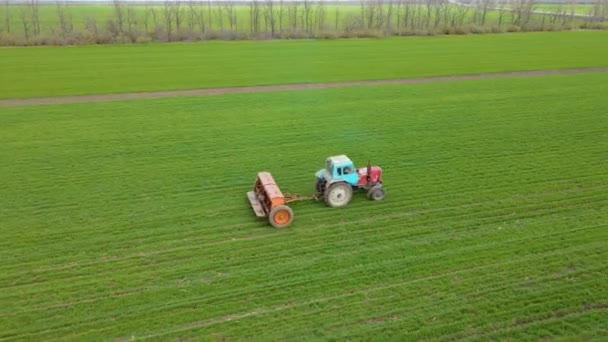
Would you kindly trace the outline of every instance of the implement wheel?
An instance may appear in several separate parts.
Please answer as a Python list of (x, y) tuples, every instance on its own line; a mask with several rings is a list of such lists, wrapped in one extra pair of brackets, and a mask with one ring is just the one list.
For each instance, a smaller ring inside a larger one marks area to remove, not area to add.
[(269, 218), (269, 223), (276, 228), (281, 228), (289, 226), (293, 220), (294, 214), (291, 208), (285, 205), (280, 205), (282, 206), (278, 206), (271, 210), (268, 216)]
[(348, 184), (343, 182), (339, 182), (330, 185), (325, 191), (324, 195), (324, 199), (327, 205), (331, 207), (341, 207), (347, 205), (351, 201), (353, 192), (352, 187)]

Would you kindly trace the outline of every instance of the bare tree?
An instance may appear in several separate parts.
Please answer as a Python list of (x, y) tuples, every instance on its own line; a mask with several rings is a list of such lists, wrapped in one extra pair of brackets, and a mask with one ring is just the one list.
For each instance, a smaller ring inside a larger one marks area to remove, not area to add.
[(160, 9), (159, 9), (155, 6), (154, 6), (150, 8), (150, 15), (152, 19), (152, 21), (153, 29), (156, 31), (160, 29), (162, 29), (162, 25), (159, 22), (161, 18), (161, 16)]
[(383, 28), (385, 24), (384, 5), (384, 0), (377, 0), (373, 2), (376, 14), (376, 19), (375, 28), (379, 30)]
[(375, 22), (377, 27), (378, 20), (377, 17), (379, 15), (378, 11), (380, 7), (376, 1), (372, 0), (369, 1), (365, 0), (361, 0), (360, 5), (361, 3), (361, 15), (363, 19), (367, 24), (367, 29), (373, 29)]
[(565, 25), (568, 20), (569, 16), (568, 12), (567, 11), (567, 6), (563, 4), (560, 4), (558, 8), (551, 14), (549, 16), (550, 23), (554, 24), (560, 21), (560, 25)]
[(498, 7), (499, 16), (498, 19), (498, 26), (501, 27), (503, 22), (503, 19), (505, 11), (504, 5), (501, 1)]
[(367, 17), (366, 0), (360, 0), (360, 15), (362, 22), (365, 22)]
[(339, 23), (339, 17), (340, 19), (339, 10), (339, 6), (336, 6), (335, 15), (335, 29), (336, 33), (338, 31)]
[(223, 22), (224, 24), (223, 17), (223, 9), (221, 5), (219, 5), (215, 10), (217, 21), (219, 25), (220, 31), (221, 32), (225, 31), (224, 30), (224, 27)]
[(416, 26), (418, 29), (422, 29), (425, 21), (422, 19), (423, 11), (423, 6), (418, 5), (415, 3), (414, 2), (415, 13), (416, 11), (415, 17), (411, 18), (414, 20), (415, 20)]
[(228, 0), (224, 2), (224, 9), (229, 22), (231, 32), (232, 31), (237, 31), (238, 29), (237, 13), (234, 7), (234, 1), (233, 1)]
[(25, 41), (28, 42), (30, 38), (30, 32), (31, 28), (30, 19), (31, 18), (29, 14), (28, 7), (24, 6), (20, 8), (20, 17), (23, 29), (24, 37), (25, 37)]
[(58, 20), (59, 32), (60, 36), (64, 39), (73, 32), (73, 22), (71, 14), (66, 10), (66, 6), (58, 1), (56, 3), (57, 22)]
[(397, 27), (398, 35), (401, 35), (401, 14), (402, 0), (398, 0), (397, 5), (396, 12), (396, 16), (397, 24), (396, 22)]
[(122, 1), (123, 0), (112, 0), (112, 1), (114, 8), (114, 12), (116, 20), (116, 23), (118, 27), (118, 33), (122, 33), (124, 29), (124, 25), (126, 14), (125, 15), (124, 5)]
[(181, 33), (183, 21), (184, 21), (184, 7), (183, 9), (181, 0), (175, 0), (174, 2), (174, 6), (172, 6), (173, 12), (173, 16), (175, 21), (176, 31), (178, 34)]
[(207, 15), (209, 26), (209, 31), (213, 31), (213, 27), (212, 12), (211, 0), (207, 0), (207, 11), (208, 17)]
[(188, 31), (190, 34), (196, 31), (197, 31), (197, 27), (199, 23), (198, 17), (199, 13), (192, 0), (188, 0), (188, 11), (186, 19), (187, 27), (188, 27)]
[(137, 22), (136, 10), (135, 10), (134, 6), (130, 5), (126, 5), (126, 19), (127, 29), (129, 34), (133, 35), (138, 23)]
[(456, 9), (456, 16), (457, 20), (456, 21), (456, 25), (460, 26), (464, 25), (465, 20), (469, 13), (470, 9), (470, 7), (466, 6), (458, 6)]
[(302, 17), (303, 25), (301, 25), (305, 28), (306, 32), (311, 33), (312, 29), (312, 5), (313, 5), (311, 0), (303, 0), (304, 11)]
[(598, 0), (593, 6), (591, 14), (594, 21), (604, 21), (608, 19), (608, 0)]
[(153, 7), (149, 7), (147, 3), (144, 8), (144, 22), (143, 20), (144, 26), (144, 32), (147, 34), (149, 32), (149, 28), (150, 24), (149, 23), (152, 15), (151, 8), (153, 11)]
[(292, 32), (294, 32), (297, 30), (298, 26), (297, 22), (298, 22), (299, 2), (300, 1), (295, 1), (289, 6), (288, 7), (288, 17), (292, 28)]
[(437, 0), (434, 6), (434, 24), (433, 26), (436, 30), (439, 26), (440, 22), (442, 18), (443, 9), (442, 4), (443, 6), (443, 0)]
[(279, 25), (279, 31), (282, 32), (283, 30), (283, 26), (284, 8), (284, 0), (280, 0), (279, 3), (278, 15)]
[(430, 26), (430, 24), (431, 16), (433, 8), (433, 0), (425, 0), (424, 3), (425, 3), (426, 15), (424, 22), (425, 22), (425, 26), (428, 30)]
[(511, 4), (512, 10), (512, 24), (517, 25), (524, 26), (528, 24), (532, 14), (534, 10), (534, 0), (512, 0)]
[(266, 31), (268, 31), (268, 27), (270, 27), (271, 35), (273, 38), (275, 35), (275, 25), (274, 8), (274, 4), (273, 0), (267, 0), (265, 1), (264, 10), (264, 19), (265, 23)]
[[(568, 4), (570, 7), (569, 18), (568, 18), (571, 23), (574, 19), (574, 15), (576, 14), (576, 10), (577, 0), (569, 0)], [(564, 15), (564, 19), (566, 18)], [(565, 22), (564, 23), (565, 25)]]
[(394, 14), (393, 11), (393, 0), (389, 0), (388, 3), (388, 5), (386, 17), (386, 28), (388, 31), (392, 30), (392, 22)]
[(205, 19), (205, 16), (204, 3), (200, 1), (198, 3), (199, 10), (198, 11), (199, 16), (198, 14), (197, 18), (199, 19), (199, 23), (200, 27), (202, 33), (206, 32), (207, 28), (206, 27), (207, 23), (211, 24), (211, 18), (209, 18)]
[(40, 25), (39, 6), (39, 0), (29, 0), (27, 4), (28, 9), (27, 10), (28, 13), (30, 17), (31, 27), (31, 33), (35, 36), (39, 35), (41, 31)]
[(409, 1), (406, 0), (406, 2), (404, 5), (403, 16), (403, 23), (404, 27), (408, 27), (409, 26), (413, 31), (414, 26), (413, 19), (412, 19), (414, 15), (413, 14), (412, 8), (409, 2)]
[(97, 37), (99, 33), (98, 26), (95, 18), (90, 17), (86, 17), (84, 22), (85, 30), (92, 34), (95, 37)]
[(11, 32), (11, 18), (10, 11), (9, 0), (5, 0), (5, 17), (4, 24), (6, 32), (9, 33)]
[(173, 29), (174, 17), (173, 13), (172, 4), (170, 0), (166, 0), (164, 1), (163, 10), (163, 16), (167, 38), (167, 40), (171, 41), (172, 37)]
[(252, 0), (250, 4), (250, 31), (253, 33), (258, 33), (260, 28), (260, 12), (258, 0)]
[(481, 25), (485, 25), (486, 18), (487, 12), (490, 7), (492, 4), (492, 0), (481, 0)]
[(31, 0), (32, 12), (32, 21), (35, 35), (39, 35), (41, 32), (40, 20), (39, 11), (39, 0)]
[(443, 23), (444, 27), (448, 27), (450, 22), (450, 19), (452, 11), (452, 7), (449, 2), (450, 1), (445, 0), (443, 1), (442, 2), (443, 12), (444, 20), (443, 18)]
[(24, 6), (20, 6), (19, 15), (22, 24), (24, 35), (26, 42), (33, 36), (37, 36), (40, 32), (39, 4), (37, 0), (29, 0)]
[(326, 14), (325, 8), (323, 0), (319, 0), (316, 12), (316, 18), (318, 29), (321, 33), (325, 28)]

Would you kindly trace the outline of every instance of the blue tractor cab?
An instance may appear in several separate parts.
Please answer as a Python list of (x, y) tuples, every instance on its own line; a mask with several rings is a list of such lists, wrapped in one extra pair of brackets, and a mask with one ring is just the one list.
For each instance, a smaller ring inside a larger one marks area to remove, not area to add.
[(352, 186), (356, 186), (359, 179), (354, 163), (345, 155), (339, 155), (327, 158), (326, 161), (325, 168), (318, 171), (316, 174), (317, 179), (323, 180), (329, 184), (340, 181), (346, 182)]

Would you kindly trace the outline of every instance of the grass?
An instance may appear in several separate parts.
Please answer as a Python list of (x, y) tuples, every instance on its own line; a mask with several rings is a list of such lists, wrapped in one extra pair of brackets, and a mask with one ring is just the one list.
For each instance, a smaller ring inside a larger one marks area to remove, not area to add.
[[(226, 339), (302, 340), (352, 337), (357, 339), (406, 336), (415, 339), (537, 340), (547, 337), (581, 340), (606, 335), (607, 304), (608, 172), (608, 135), (606, 74), (583, 74), (519, 79), (490, 79), (447, 83), (351, 88), (106, 103), (0, 108), (0, 202), (2, 226), (0, 245), (0, 340), (98, 339), (199, 336), (209, 340)], [(290, 229), (276, 230), (255, 218), (245, 198), (257, 171), (270, 170), (283, 190), (307, 194), (312, 191), (313, 175), (329, 154), (347, 153), (360, 165), (369, 160), (384, 167), (388, 192), (385, 202), (369, 202), (361, 193), (350, 206), (336, 211), (314, 202), (294, 204), (296, 219)]]
[(416, 37), (379, 40), (368, 39), (324, 41), (209, 42), (192, 44), (155, 44), (149, 45), (23, 48), (0, 49), (0, 99), (66, 95), (242, 86), (295, 83), (383, 79), (427, 76), (542, 69), (607, 66), (608, 46), (604, 42), (608, 37), (607, 31), (589, 32), (564, 32), (466, 36)]

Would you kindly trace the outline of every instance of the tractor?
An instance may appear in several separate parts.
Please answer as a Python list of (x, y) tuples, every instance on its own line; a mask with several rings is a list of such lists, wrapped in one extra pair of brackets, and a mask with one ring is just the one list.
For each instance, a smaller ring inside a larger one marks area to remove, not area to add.
[(325, 168), (321, 169), (315, 173), (317, 195), (323, 198), (326, 204), (331, 207), (341, 207), (347, 205), (351, 200), (353, 195), (353, 191), (362, 189), (367, 191), (367, 197), (371, 200), (379, 201), (385, 198), (385, 190), (382, 183), (382, 169), (377, 166), (373, 166), (368, 162), (367, 167), (363, 168), (355, 168), (354, 163), (345, 155), (330, 156), (326, 160)]
[(368, 198), (375, 201), (382, 200), (385, 196), (385, 190), (381, 181), (382, 169), (377, 166), (371, 166), (369, 162), (365, 168), (356, 168), (351, 160), (346, 155), (339, 155), (326, 158), (326, 167), (315, 173), (316, 180), (315, 193), (311, 196), (305, 196), (289, 193), (283, 193), (278, 186), (270, 172), (265, 171), (259, 172), (252, 190), (247, 192), (247, 197), (256, 216), (268, 219), (269, 223), (276, 228), (288, 227), (293, 222), (294, 212), (287, 204), (298, 201), (323, 199), (326, 204), (331, 207), (341, 207), (346, 205), (351, 201), (354, 190), (363, 189), (367, 191)]

